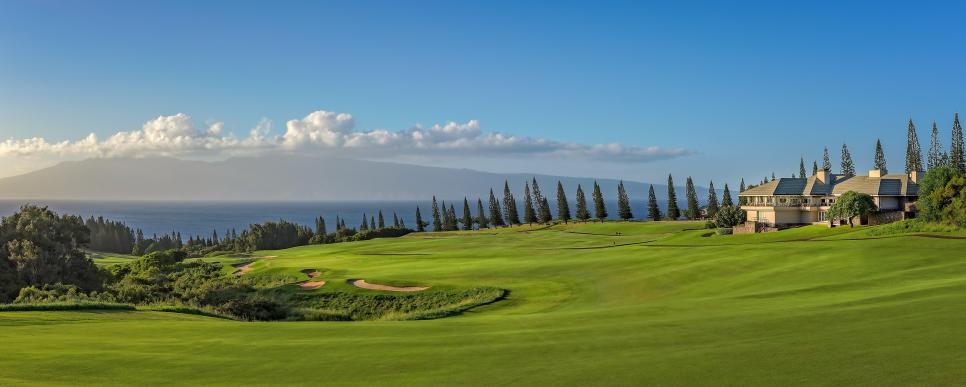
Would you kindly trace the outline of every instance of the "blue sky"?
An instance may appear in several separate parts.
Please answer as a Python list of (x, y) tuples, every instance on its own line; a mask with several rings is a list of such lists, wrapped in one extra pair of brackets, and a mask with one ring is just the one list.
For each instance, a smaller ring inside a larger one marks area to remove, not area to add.
[[(477, 121), (482, 130), (584, 145), (618, 143), (630, 147), (688, 150), (656, 160), (558, 157), (522, 152), (511, 157), (468, 149), (464, 154), (433, 157), (405, 154), (399, 160), (500, 171), (527, 171), (662, 181), (668, 173), (735, 183), (740, 176), (755, 181), (772, 171), (785, 176), (797, 171), (798, 158), (819, 159), (824, 145), (830, 146), (836, 165), (841, 142), (849, 143), (860, 170), (870, 166), (875, 138), (881, 136), (892, 170), (902, 170), (906, 120), (911, 116), (920, 127), (920, 140), (926, 146), (930, 122), (938, 120), (946, 146), (953, 113), (966, 106), (966, 5), (949, 3), (758, 3), (530, 2), (308, 2), (264, 3), (7, 1), (0, 5), (0, 140), (41, 137), (50, 142), (80, 139), (93, 132), (102, 140), (119, 131), (137, 130), (157, 116), (189, 115), (199, 130), (215, 122), (242, 138), (263, 118), (270, 119), (276, 136), (285, 133), (286, 122), (320, 110), (352, 114), (355, 130), (385, 129), (398, 132), (414, 126)], [(62, 156), (5, 155), (11, 174)]]

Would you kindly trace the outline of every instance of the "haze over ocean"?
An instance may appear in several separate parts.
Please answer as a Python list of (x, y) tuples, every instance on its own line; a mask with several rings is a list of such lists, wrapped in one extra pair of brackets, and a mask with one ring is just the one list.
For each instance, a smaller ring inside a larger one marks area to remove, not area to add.
[[(256, 201), (244, 202), (172, 201), (73, 201), (51, 200), (0, 200), (0, 216), (9, 216), (25, 204), (45, 205), (57, 213), (78, 215), (86, 219), (91, 216), (102, 216), (107, 219), (125, 222), (129, 227), (142, 229), (146, 237), (180, 231), (184, 239), (195, 235), (210, 236), (214, 228), (221, 237), (226, 230), (234, 228), (239, 233), (250, 224), (281, 219), (313, 227), (315, 218), (323, 215), (330, 232), (334, 231), (336, 215), (345, 218), (346, 226), (357, 228), (361, 222), (363, 214), (374, 215), (381, 209), (387, 223), (391, 225), (393, 210), (403, 219), (408, 227), (415, 228), (415, 207), (420, 206), (424, 222), (432, 222), (431, 200), (417, 201), (367, 201), (281, 202)], [(632, 198), (631, 203), (635, 217), (641, 220), (646, 214), (646, 198)], [(611, 219), (616, 219), (617, 200), (606, 200)], [(446, 200), (447, 207), (451, 204), (455, 207), (459, 219), (462, 215), (462, 200)], [(476, 215), (476, 201), (470, 203), (472, 214)], [(570, 197), (571, 211), (575, 211), (574, 197)], [(667, 202), (658, 200), (663, 212)], [(551, 210), (555, 213), (556, 205), (551, 199)], [(522, 203), (518, 199), (518, 207), (522, 216)], [(592, 202), (587, 204), (593, 212)], [(484, 207), (487, 212), (487, 204), (484, 199)]]

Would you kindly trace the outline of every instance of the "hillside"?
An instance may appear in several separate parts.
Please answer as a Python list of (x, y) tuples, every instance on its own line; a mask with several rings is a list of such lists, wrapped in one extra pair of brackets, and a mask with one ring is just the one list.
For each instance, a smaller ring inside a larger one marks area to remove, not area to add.
[[(434, 195), (443, 198), (477, 197), (493, 188), (499, 194), (505, 179), (509, 180), (514, 191), (522, 195), (524, 181), (534, 176), (527, 174), (498, 174), (471, 170), (420, 166), (394, 163), (319, 157), (277, 156), (234, 158), (223, 161), (192, 161), (168, 158), (96, 159), (63, 163), (23, 175), (0, 179), (0, 199), (135, 200), (251, 200), (304, 201), (327, 200), (408, 200), (425, 199)], [(583, 184), (589, 198), (594, 179), (556, 176), (536, 175), (545, 195), (553, 199), (556, 180), (562, 180), (572, 196), (577, 184)], [(646, 198), (647, 186), (639, 182), (627, 181), (625, 185), (631, 197)], [(606, 195), (614, 196), (618, 181), (610, 179), (600, 179), (600, 184)], [(660, 199), (666, 198), (666, 186), (654, 185)], [(698, 187), (699, 197), (706, 197), (707, 188)], [(677, 196), (684, 197), (682, 185)]]
[(194, 384), (303, 384), (309, 380), (332, 385), (509, 385), (955, 385), (966, 379), (966, 371), (956, 366), (966, 351), (966, 257), (952, 253), (966, 247), (964, 234), (875, 236), (866, 229), (808, 227), (760, 235), (712, 236), (697, 223), (678, 222), (611, 223), (411, 235), (401, 238), (260, 252), (249, 276), (302, 275), (305, 269), (316, 269), (327, 284), (306, 294), (345, 290), (349, 279), (365, 279), (374, 283), (411, 283), (437, 287), (493, 286), (511, 290), (507, 299), (452, 317), (426, 321), (302, 322), (249, 323), (161, 312), (0, 312), (0, 384), (143, 385), (179, 382)]

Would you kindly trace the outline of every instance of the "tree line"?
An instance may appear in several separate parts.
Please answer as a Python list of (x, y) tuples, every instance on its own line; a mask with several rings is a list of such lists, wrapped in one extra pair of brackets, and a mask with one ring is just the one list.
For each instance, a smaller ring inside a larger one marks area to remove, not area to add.
[[(415, 231), (422, 232), (430, 231), (434, 232), (479, 229), (524, 225), (549, 224), (555, 221), (563, 223), (596, 221), (602, 222), (611, 216), (599, 184), (595, 180), (589, 201), (581, 184), (577, 185), (574, 195), (574, 211), (571, 213), (570, 198), (561, 181), (557, 181), (555, 193), (555, 210), (551, 209), (550, 201), (543, 192), (537, 180), (534, 178), (524, 183), (522, 203), (522, 218), (519, 203), (511, 190), (508, 181), (504, 182), (502, 200), (498, 199), (493, 189), (490, 189), (485, 207), (482, 198), (477, 198), (476, 213), (472, 212), (469, 199), (464, 196), (461, 214), (457, 214), (455, 206), (433, 197), (431, 204), (431, 219), (424, 221), (421, 208), (417, 206)], [(727, 182), (723, 188), (720, 201), (712, 180), (709, 184), (704, 207), (700, 206), (698, 193), (691, 177), (687, 178), (685, 185), (685, 201), (683, 210), (679, 205), (672, 175), (668, 175), (667, 193), (668, 201), (663, 211), (659, 206), (653, 184), (648, 188), (646, 220), (714, 219), (723, 208), (728, 207), (731, 212), (738, 211)], [(625, 221), (637, 219), (631, 207), (631, 200), (622, 180), (618, 183), (616, 195), (617, 203), (616, 216)]]
[[(910, 117), (907, 126), (907, 138), (905, 164), (905, 174), (915, 171), (926, 171), (942, 167), (948, 167), (960, 173), (966, 173), (966, 146), (962, 129), (957, 112), (955, 112), (950, 135), (951, 144), (947, 151), (943, 145), (937, 122), (933, 120), (930, 135), (930, 140), (927, 155), (923, 156), (916, 125)], [(842, 143), (840, 153), (840, 174), (848, 177), (856, 175), (855, 165), (847, 143)], [(880, 139), (876, 139), (872, 163), (872, 169), (880, 170), (884, 174), (888, 173), (888, 167), (882, 144)], [(803, 178), (816, 175), (820, 169), (818, 162), (813, 159), (810, 176), (807, 174), (804, 156), (801, 156), (798, 168), (798, 175), (792, 172), (791, 177)], [(828, 147), (824, 147), (821, 170), (832, 172), (833, 169)], [(773, 172), (771, 178), (762, 179), (761, 184), (777, 179)]]

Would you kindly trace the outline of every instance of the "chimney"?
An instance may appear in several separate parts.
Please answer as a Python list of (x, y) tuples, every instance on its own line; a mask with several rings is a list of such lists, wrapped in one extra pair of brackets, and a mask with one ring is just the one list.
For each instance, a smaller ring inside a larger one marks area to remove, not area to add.
[(869, 171), (869, 177), (874, 178), (878, 178), (882, 177), (883, 171), (879, 169), (873, 169)]
[(829, 171), (822, 169), (824, 170), (819, 170), (816, 175), (817, 179), (823, 183), (828, 183), (828, 179)]
[(924, 173), (921, 171), (914, 170), (910, 172), (909, 177), (912, 182), (918, 184), (919, 182), (920, 175)]

